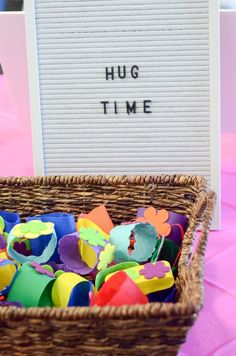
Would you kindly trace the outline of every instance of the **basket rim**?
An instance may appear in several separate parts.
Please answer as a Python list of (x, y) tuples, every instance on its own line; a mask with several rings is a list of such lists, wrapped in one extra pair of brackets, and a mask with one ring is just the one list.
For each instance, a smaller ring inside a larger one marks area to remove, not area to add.
[(33, 176), (25, 177), (27, 176), (11, 177), (0, 177), (0, 185), (17, 186), (34, 186), (38, 185), (45, 186), (51, 185), (78, 184), (111, 184), (115, 186), (123, 184), (126, 185), (157, 184), (166, 185), (181, 186), (192, 185), (199, 189), (206, 189), (207, 185), (207, 181), (203, 176), (193, 175), (183, 175), (179, 174), (171, 175), (162, 174), (160, 175), (74, 175), (40, 176)]
[[(37, 319), (50, 320), (69, 321), (83, 319), (138, 319), (176, 317), (184, 316), (188, 317), (191, 316), (195, 317), (201, 308), (202, 300), (202, 266), (204, 250), (198, 255), (199, 263), (198, 268), (189, 270), (186, 268), (181, 271), (181, 278), (187, 279), (190, 286), (193, 281), (195, 288), (195, 293), (190, 293), (190, 298), (186, 301), (179, 301), (175, 303), (149, 303), (145, 305), (137, 305), (117, 307), (113, 307), (109, 306), (101, 307), (96, 306), (92, 307), (69, 307), (65, 308), (51, 307), (42, 307), (24, 308), (8, 307), (0, 308), (0, 320), (10, 320)], [(198, 210), (201, 211), (200, 205), (204, 205), (208, 200), (209, 206), (208, 213), (208, 217), (204, 233), (207, 235), (209, 224), (211, 220), (209, 217), (214, 206), (214, 202), (215, 198), (214, 193), (210, 194), (206, 192), (206, 180), (201, 176), (161, 175), (159, 176), (59, 176), (37, 177), (7, 177), (9, 178), (0, 177), (0, 185), (25, 185), (23, 186), (37, 185), (46, 186), (44, 185), (67, 184), (105, 184), (108, 182), (115, 185), (124, 184), (148, 184), (152, 183), (157, 184), (186, 186), (192, 184), (199, 189), (199, 201), (193, 204), (198, 205)], [(195, 216), (192, 217), (195, 228), (198, 225), (197, 219)]]

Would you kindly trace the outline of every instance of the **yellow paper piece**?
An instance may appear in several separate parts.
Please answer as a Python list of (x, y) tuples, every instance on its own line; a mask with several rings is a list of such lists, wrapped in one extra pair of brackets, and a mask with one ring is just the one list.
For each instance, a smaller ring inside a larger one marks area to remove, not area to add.
[(99, 233), (103, 235), (106, 240), (109, 240), (109, 235), (105, 232), (96, 224), (89, 220), (85, 218), (79, 218), (76, 224), (76, 228), (79, 233), (81, 227), (82, 228), (92, 228), (96, 229)]
[[(170, 265), (167, 261), (160, 261), (164, 263), (164, 266), (169, 267), (169, 271), (165, 273), (165, 276), (161, 278), (155, 277), (148, 279), (143, 275), (138, 273), (144, 269), (144, 265), (141, 265), (129, 268), (124, 270), (124, 271), (135, 283), (145, 295), (158, 291), (164, 290), (169, 288), (173, 286), (174, 284), (174, 279)], [(105, 277), (105, 281), (106, 281), (113, 276), (113, 275), (118, 272), (115, 272), (111, 273)]]
[(2, 290), (6, 287), (9, 286), (15, 274), (16, 270), (16, 266), (13, 264), (6, 264), (8, 265), (0, 266), (0, 290)]
[(83, 281), (87, 281), (86, 279), (72, 272), (65, 272), (58, 277), (55, 282), (52, 289), (52, 300), (54, 305), (58, 307), (67, 307), (69, 302), (70, 296), (73, 289), (77, 284)]
[(83, 261), (84, 262), (91, 268), (93, 268), (97, 262), (97, 255), (94, 249), (87, 243), (83, 240), (79, 240), (78, 245), (80, 251), (81, 257)]

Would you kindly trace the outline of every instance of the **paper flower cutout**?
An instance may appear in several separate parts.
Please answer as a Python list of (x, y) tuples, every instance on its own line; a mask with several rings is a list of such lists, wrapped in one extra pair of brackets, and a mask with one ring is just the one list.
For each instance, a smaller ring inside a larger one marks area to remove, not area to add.
[(34, 269), (35, 267), (36, 272), (38, 272), (38, 273), (46, 275), (50, 277), (55, 278), (55, 274), (50, 271), (39, 264), (35, 262), (31, 261), (30, 264)]
[(26, 223), (17, 224), (13, 229), (12, 234), (16, 237), (22, 237), (22, 236), (26, 238), (33, 239), (38, 237), (42, 235), (49, 235), (53, 233), (54, 228), (54, 224), (49, 222), (46, 223), (39, 220), (33, 220)]
[(144, 269), (143, 269), (139, 271), (140, 275), (144, 275), (146, 279), (151, 279), (155, 277), (160, 278), (166, 277), (165, 276), (165, 274), (170, 271), (170, 267), (169, 266), (165, 266), (164, 262), (160, 261), (159, 261), (154, 264), (150, 263), (145, 264)]
[(98, 271), (106, 269), (111, 262), (112, 262), (114, 258), (114, 254), (116, 247), (113, 245), (109, 243), (110, 244), (107, 244), (104, 250), (100, 253), (99, 258), (99, 262), (97, 266)]
[(165, 222), (169, 219), (169, 212), (163, 209), (156, 212), (156, 210), (154, 207), (150, 207), (146, 209), (145, 209), (143, 217), (139, 217), (136, 221), (141, 222), (147, 222), (155, 227), (156, 230), (159, 236), (167, 236), (170, 234), (171, 230), (171, 225)]
[(88, 241), (88, 243), (94, 246), (100, 246), (104, 247), (106, 243), (104, 239), (104, 236), (95, 229), (93, 228), (81, 228), (80, 231), (80, 239)]

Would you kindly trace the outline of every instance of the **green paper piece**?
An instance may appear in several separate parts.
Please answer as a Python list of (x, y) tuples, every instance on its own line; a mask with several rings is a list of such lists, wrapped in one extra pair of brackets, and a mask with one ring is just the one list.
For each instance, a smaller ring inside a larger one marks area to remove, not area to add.
[(134, 270), (126, 270), (125, 273), (133, 280), (134, 280), (140, 277), (140, 275), (138, 271)]
[(43, 222), (40, 220), (32, 220), (30, 221), (25, 223), (21, 223), (14, 226), (15, 227), (11, 230), (11, 234), (17, 237), (36, 238), (42, 235), (49, 235), (53, 233), (54, 228), (54, 224), (50, 222)]
[(97, 266), (98, 271), (99, 270), (103, 270), (106, 269), (108, 265), (112, 262), (114, 258), (114, 254), (116, 247), (109, 243), (104, 247), (106, 248), (102, 251), (101, 252), (99, 256), (99, 262)]
[[(165, 239), (163, 246), (160, 252), (158, 260), (165, 260), (169, 262), (171, 266), (173, 265), (175, 261), (180, 249), (178, 245), (171, 240), (169, 239)], [(151, 262), (156, 262), (156, 259), (158, 252), (159, 247), (161, 243), (161, 239), (158, 239), (156, 245), (156, 247), (151, 259)]]
[(29, 262), (27, 262), (18, 270), (15, 276), (14, 281), (11, 286), (7, 299), (9, 301), (17, 301), (21, 303), (26, 307), (49, 306), (53, 306), (51, 296), (51, 292), (52, 288), (55, 278), (50, 277), (47, 275), (39, 273), (31, 266)]
[(88, 241), (89, 244), (95, 246), (99, 246), (97, 245), (104, 247), (106, 243), (105, 240), (104, 236), (95, 229), (95, 228), (90, 227), (88, 228), (80, 228), (79, 235), (80, 239), (87, 241)]
[(2, 217), (1, 215), (0, 218), (0, 234), (3, 234), (3, 232), (5, 228), (5, 222), (3, 218)]
[(43, 268), (50, 272), (54, 273), (54, 272), (53, 268), (49, 265), (46, 264), (42, 266)]
[(55, 272), (55, 274), (56, 278), (57, 278), (61, 275), (65, 273), (63, 270), (59, 270)]
[(102, 285), (104, 281), (106, 276), (111, 273), (122, 270), (125, 270), (129, 268), (134, 267), (139, 265), (139, 263), (131, 261), (126, 261), (128, 262), (122, 262), (107, 268), (106, 269), (101, 271), (96, 275), (95, 284), (96, 289), (99, 290), (100, 286)]
[[(110, 242), (116, 246), (115, 257), (115, 261), (120, 262), (130, 260), (128, 261), (146, 262), (152, 255), (155, 249), (157, 238), (157, 233), (154, 227), (147, 223), (139, 223), (135, 224), (122, 225), (117, 226), (111, 230), (110, 235)], [(135, 241), (134, 248), (131, 254), (129, 250), (130, 241), (130, 237), (133, 232)]]

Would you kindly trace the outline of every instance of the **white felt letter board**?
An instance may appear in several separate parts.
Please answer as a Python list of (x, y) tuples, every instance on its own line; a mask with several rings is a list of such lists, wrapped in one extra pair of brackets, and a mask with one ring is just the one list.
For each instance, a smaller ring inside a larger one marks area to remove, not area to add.
[[(210, 186), (219, 194), (219, 134), (218, 35), (218, 1), (212, 0), (36, 0), (26, 0), (25, 5), (32, 112), (33, 139), (35, 154), (35, 173), (48, 175), (69, 174), (187, 174), (202, 175), (207, 178)], [(219, 208), (215, 220), (219, 222)]]

